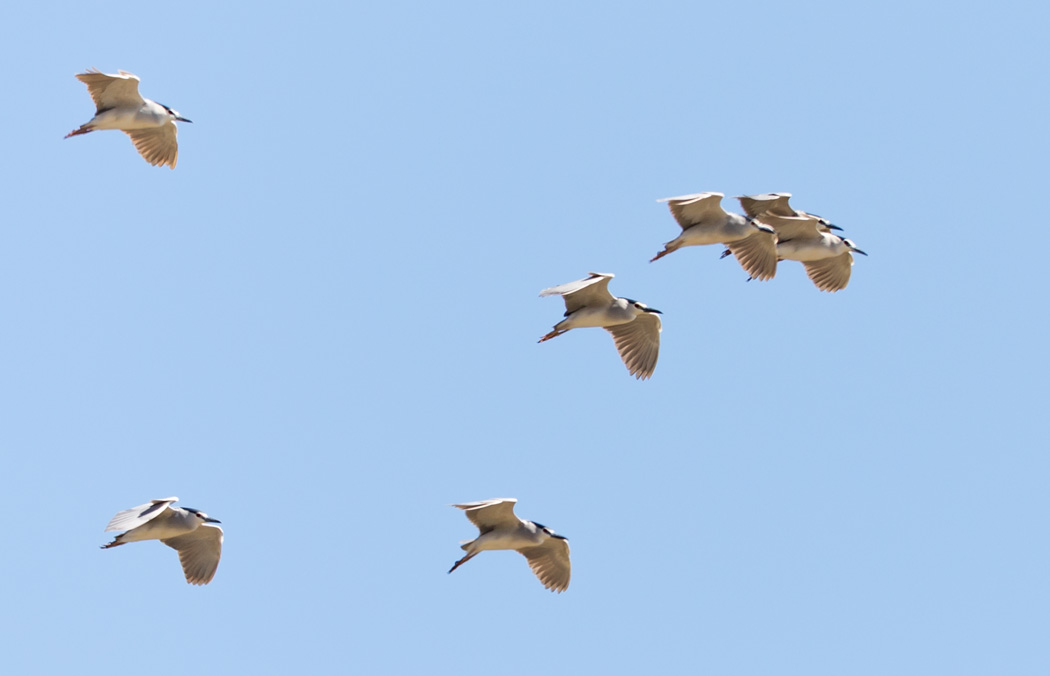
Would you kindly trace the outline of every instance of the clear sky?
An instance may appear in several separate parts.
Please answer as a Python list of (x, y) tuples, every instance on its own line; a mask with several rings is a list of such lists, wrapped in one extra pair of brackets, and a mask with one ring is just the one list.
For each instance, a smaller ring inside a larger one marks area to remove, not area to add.
[[(1047, 280), (1042, 239), (1047, 179), (1047, 10), (1036, 2), (1006, 3), (660, 3), (143, 3), (105, 9), (80, 3), (6, 2), (0, 12), (0, 52), (6, 65), (0, 211), (0, 506), (5, 516), (0, 665), (7, 674), (395, 674), (1044, 675), (1050, 672), (1047, 406)], [(716, 247), (694, 247), (648, 262), (679, 230), (659, 198), (701, 191), (733, 195), (791, 191), (794, 205), (832, 219), (862, 248), (846, 291), (823, 294), (789, 261), (771, 282), (754, 282)], [(538, 346), (565, 306), (537, 292), (594, 271), (616, 273), (610, 289), (664, 311), (661, 359), (650, 382), (629, 378), (606, 331), (584, 328)], [(62, 138), (95, 112), (78, 73), (89, 67), (139, 74), (142, 93), (183, 113), (177, 169), (147, 166), (121, 132)], [(99, 551), (114, 512), (171, 494), (223, 521), (226, 537), (221, 566), (209, 587), (187, 586), (174, 552), (156, 542)], [(488, 552), (446, 575), (475, 529), (450, 503), (517, 496), (519, 513), (571, 538), (573, 581), (564, 595), (545, 591), (517, 553)]]

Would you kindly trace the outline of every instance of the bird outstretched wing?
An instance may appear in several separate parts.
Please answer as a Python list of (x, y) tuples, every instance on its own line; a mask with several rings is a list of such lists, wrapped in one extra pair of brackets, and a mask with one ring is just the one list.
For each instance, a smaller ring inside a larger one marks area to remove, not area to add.
[(177, 135), (177, 127), (174, 121), (170, 121), (160, 127), (124, 131), (131, 139), (137, 150), (148, 163), (154, 166), (161, 166), (168, 165), (171, 169), (175, 168), (178, 154)]
[(177, 496), (161, 499), (153, 500), (149, 503), (119, 512), (111, 519), (104, 532), (115, 531), (127, 531), (140, 526), (159, 516), (171, 504), (178, 501)]
[(172, 538), (160, 540), (166, 545), (178, 551), (180, 560), (187, 582), (196, 585), (206, 585), (213, 579), (221, 557), (223, 534), (221, 527), (210, 523), (204, 523), (192, 532)]
[(113, 74), (102, 73), (96, 69), (88, 69), (85, 73), (77, 74), (77, 79), (86, 84), (90, 94), (97, 108), (97, 114), (109, 109), (120, 107), (140, 106), (145, 102), (138, 91), (139, 78), (133, 74), (123, 71)]

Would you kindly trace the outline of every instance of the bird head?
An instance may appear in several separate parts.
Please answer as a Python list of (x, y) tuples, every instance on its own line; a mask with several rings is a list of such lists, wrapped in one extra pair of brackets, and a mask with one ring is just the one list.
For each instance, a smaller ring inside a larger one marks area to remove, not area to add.
[(556, 534), (553, 530), (543, 525), (536, 522), (532, 522), (534, 526), (544, 533), (549, 537), (559, 539), (566, 540), (568, 539), (564, 536)]
[(748, 219), (748, 222), (755, 228), (760, 231), (775, 235), (776, 231), (772, 227), (753, 219)]
[(862, 250), (856, 247), (856, 246), (850, 239), (843, 238), (842, 241), (851, 251), (867, 256), (868, 254)]
[(812, 214), (807, 214), (816, 219), (821, 227), (828, 229), (826, 230), (842, 231), (842, 228), (832, 223), (828, 219)]
[(174, 120), (179, 121), (191, 123), (193, 121), (186, 118), (181, 117), (179, 113), (168, 106), (164, 104), (160, 103), (160, 104)]
[(624, 298), (628, 303), (637, 310), (641, 312), (654, 313), (658, 314), (662, 314), (662, 312), (656, 309), (650, 307), (643, 303), (629, 298)]
[(205, 523), (222, 523), (219, 520), (211, 518), (205, 513), (195, 509), (191, 508), (182, 508), (189, 512)]

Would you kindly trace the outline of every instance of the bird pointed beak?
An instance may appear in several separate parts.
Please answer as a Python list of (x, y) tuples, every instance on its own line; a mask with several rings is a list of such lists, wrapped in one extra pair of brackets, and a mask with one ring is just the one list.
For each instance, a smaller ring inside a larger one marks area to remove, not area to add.
[(176, 117), (175, 120), (189, 123), (193, 123), (191, 122), (193, 121), (183, 117)]
[(868, 254), (862, 250), (855, 248), (851, 249), (851, 251), (855, 253), (858, 253), (863, 255), (868, 256)]
[(829, 223), (825, 226), (832, 230), (841, 231), (844, 229), (836, 225)]
[(646, 308), (646, 312), (654, 313), (659, 314), (663, 314), (661, 311), (654, 308)]
[(211, 518), (208, 518), (204, 519), (204, 522), (209, 523), (221, 523), (221, 521), (217, 519)]

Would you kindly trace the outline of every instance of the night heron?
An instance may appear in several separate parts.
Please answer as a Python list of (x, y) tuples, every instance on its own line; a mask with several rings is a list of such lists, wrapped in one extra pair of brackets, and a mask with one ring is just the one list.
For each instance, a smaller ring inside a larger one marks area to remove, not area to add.
[(452, 505), (463, 510), (470, 521), (479, 528), (480, 534), (476, 539), (460, 545), (468, 554), (454, 564), (449, 573), (481, 552), (488, 550), (514, 550), (525, 556), (531, 569), (546, 589), (561, 593), (568, 588), (571, 574), (570, 551), (567, 538), (538, 523), (517, 518), (513, 510), (517, 500), (512, 497)]
[(772, 278), (775, 274), (777, 261), (776, 236), (772, 228), (750, 217), (727, 212), (721, 206), (722, 193), (706, 192), (659, 200), (668, 203), (671, 213), (683, 231), (681, 235), (665, 244), (664, 250), (658, 253), (650, 262), (655, 261), (684, 246), (725, 244), (751, 278), (763, 280)]
[(544, 342), (575, 328), (588, 327), (601, 327), (611, 333), (619, 353), (630, 374), (639, 379), (648, 379), (654, 371), (658, 356), (661, 327), (660, 311), (632, 299), (612, 296), (608, 289), (608, 284), (614, 274), (592, 272), (588, 278), (542, 290), (540, 296), (562, 295), (566, 306), (565, 319), (555, 325), (551, 331), (537, 342)]
[(178, 154), (176, 121), (192, 122), (167, 106), (141, 96), (138, 91), (139, 78), (133, 74), (120, 70), (117, 74), (106, 74), (90, 68), (87, 72), (76, 75), (77, 79), (86, 84), (97, 109), (95, 116), (88, 122), (68, 134), (66, 138), (104, 129), (118, 129), (128, 134), (136, 148), (146, 161), (152, 165), (168, 165), (174, 170)]
[(762, 216), (763, 221), (775, 229), (778, 237), (777, 250), (779, 258), (802, 262), (809, 277), (820, 290), (834, 292), (846, 287), (850, 279), (853, 262), (852, 252), (868, 255), (849, 240), (832, 233), (824, 219), (808, 214), (795, 217), (776, 216), (768, 213)]
[(149, 503), (117, 513), (108, 524), (105, 531), (127, 531), (117, 536), (111, 543), (101, 546), (106, 549), (137, 541), (158, 539), (164, 544), (177, 550), (187, 582), (196, 585), (207, 585), (214, 576), (220, 559), (223, 533), (218, 520), (210, 518), (205, 513), (189, 508), (171, 507), (178, 500), (177, 496), (163, 499), (153, 500)]

